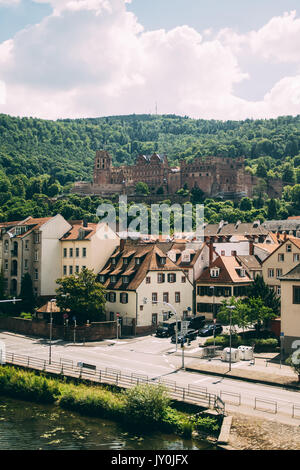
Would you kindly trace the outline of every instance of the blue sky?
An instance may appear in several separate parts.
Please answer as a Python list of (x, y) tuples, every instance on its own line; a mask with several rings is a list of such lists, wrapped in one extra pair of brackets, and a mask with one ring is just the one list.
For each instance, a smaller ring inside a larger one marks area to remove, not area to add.
[(13, 0), (0, 0), (0, 112), (21, 115), (33, 115), (47, 118), (76, 117), (155, 112), (155, 102), (159, 113), (173, 113), (198, 117), (220, 119), (243, 119), (249, 117), (272, 117), (282, 114), (300, 114), (300, 1), (290, 0), (133, 0)]

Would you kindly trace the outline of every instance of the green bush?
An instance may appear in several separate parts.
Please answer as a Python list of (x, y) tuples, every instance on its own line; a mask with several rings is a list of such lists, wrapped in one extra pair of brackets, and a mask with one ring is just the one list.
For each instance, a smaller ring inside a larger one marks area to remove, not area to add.
[(278, 345), (278, 340), (274, 338), (262, 339), (258, 338), (254, 338), (248, 343), (252, 345), (254, 344), (255, 345), (254, 350), (256, 352), (268, 352), (275, 351)]
[(0, 393), (7, 394), (16, 398), (44, 403), (51, 403), (55, 402), (60, 393), (58, 385), (55, 380), (48, 379), (41, 375), (37, 375), (32, 372), (24, 371), (10, 367), (0, 367)]
[(217, 420), (217, 419), (212, 417), (206, 416), (197, 416), (197, 415), (191, 418), (191, 419), (194, 429), (198, 432), (202, 434), (211, 435), (218, 435), (220, 431), (220, 425)]
[(32, 319), (32, 314), (30, 313), (22, 312), (20, 315), (21, 318), (26, 319)]
[(160, 385), (138, 385), (124, 392), (126, 407), (126, 412), (133, 421), (138, 422), (142, 422), (145, 424), (150, 424), (162, 420), (165, 415), (166, 410), (170, 403), (170, 399), (167, 395), (165, 386)]
[[(213, 337), (206, 340), (204, 346), (209, 346), (215, 344), (216, 346), (220, 346), (224, 348), (229, 346), (230, 342), (230, 336), (228, 335), (223, 335), (219, 336), (215, 336), (215, 342)], [(232, 335), (231, 342), (233, 348), (237, 347), (243, 344), (243, 342), (241, 336), (236, 335)]]

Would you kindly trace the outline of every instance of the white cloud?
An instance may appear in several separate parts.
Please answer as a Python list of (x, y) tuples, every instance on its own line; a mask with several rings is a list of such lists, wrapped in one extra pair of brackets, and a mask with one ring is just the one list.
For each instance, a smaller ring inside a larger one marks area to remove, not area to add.
[[(280, 38), (289, 35), (299, 44), (298, 21), (293, 12), (272, 20), (257, 32), (253, 31), (245, 35), (240, 35), (229, 29), (222, 30), (214, 38), (211, 31), (204, 31), (203, 36), (190, 26), (180, 26), (169, 31), (161, 30), (144, 32), (136, 17), (127, 11), (124, 0), (51, 0), (54, 12), (39, 23), (21, 31), (10, 40), (0, 44), (0, 79), (6, 83), (6, 105), (0, 108), (0, 112), (21, 115), (33, 115), (48, 118), (74, 117), (153, 112), (157, 101), (159, 113), (173, 113), (197, 117), (223, 119), (241, 119), (249, 117), (272, 117), (279, 114), (299, 114), (299, 76), (279, 80), (260, 101), (252, 102), (234, 96), (234, 86), (251, 77), (239, 64), (239, 58), (246, 50), (270, 60), (275, 60), (275, 53), (278, 61), (284, 54), (284, 42), (281, 38), (282, 49), (274, 52), (273, 47), (277, 40), (273, 32), (281, 23)], [(289, 60), (294, 61), (299, 52), (296, 47), (292, 47)], [(45, 4), (47, 0), (34, 0)]]
[(3, 106), (6, 102), (6, 87), (4, 82), (0, 81), (0, 105), (2, 104)]
[(0, 0), (0, 6), (3, 5), (13, 6), (19, 3), (20, 3), (21, 0)]

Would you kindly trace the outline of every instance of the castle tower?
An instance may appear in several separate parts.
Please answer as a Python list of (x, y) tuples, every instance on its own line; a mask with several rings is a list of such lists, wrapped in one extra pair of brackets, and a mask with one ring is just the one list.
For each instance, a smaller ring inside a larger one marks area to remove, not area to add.
[(93, 181), (95, 185), (108, 184), (112, 183), (111, 182), (111, 176), (112, 160), (108, 152), (103, 150), (96, 152), (95, 162), (94, 164)]

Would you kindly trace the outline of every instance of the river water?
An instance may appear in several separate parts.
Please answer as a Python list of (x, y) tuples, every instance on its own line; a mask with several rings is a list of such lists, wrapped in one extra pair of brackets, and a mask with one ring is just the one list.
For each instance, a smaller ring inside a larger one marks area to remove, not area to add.
[(53, 405), (40, 405), (8, 398), (0, 396), (0, 450), (121, 450), (183, 450), (214, 449), (212, 445), (207, 442), (202, 442), (183, 439), (177, 436), (158, 433), (150, 435), (135, 435), (113, 422), (97, 418), (85, 417), (75, 413), (67, 411)]

